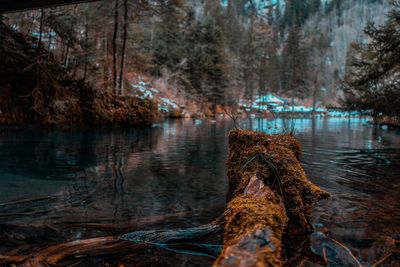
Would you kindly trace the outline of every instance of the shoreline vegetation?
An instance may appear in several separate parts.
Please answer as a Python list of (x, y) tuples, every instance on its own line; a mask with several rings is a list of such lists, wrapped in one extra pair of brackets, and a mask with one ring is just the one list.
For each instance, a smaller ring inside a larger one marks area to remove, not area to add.
[[(78, 124), (112, 126), (144, 126), (153, 124), (161, 121), (163, 117), (176, 118), (213, 119), (224, 118), (228, 119), (248, 117), (253, 118), (283, 118), (316, 116), (346, 117), (357, 116), (342, 108), (324, 112), (286, 112), (276, 113), (267, 111), (261, 112), (255, 111), (247, 112), (236, 107), (223, 107), (219, 106), (213, 111), (209, 106), (204, 113), (199, 111), (188, 114), (180, 107), (172, 110), (167, 114), (162, 114), (154, 100), (130, 94), (115, 96), (112, 90), (106, 91), (97, 89), (81, 79), (75, 79), (54, 59), (52, 54), (42, 47), (38, 47), (35, 39), (16, 32), (3, 23), (0, 23), (0, 57), (3, 59), (0, 64), (0, 87), (2, 91), (0, 98), (0, 125), (17, 125), (26, 123), (44, 125), (69, 125)], [(379, 126), (400, 127), (400, 119), (396, 116), (380, 116), (373, 119), (372, 124)]]
[(381, 116), (383, 117), (376, 118), (372, 123), (373, 125), (380, 126), (385, 126), (395, 128), (400, 128), (400, 118), (397, 116)]
[(347, 71), (341, 86), (344, 93), (345, 98), (342, 104), (352, 110), (369, 110), (373, 118), (373, 123), (380, 125), (384, 125), (397, 127), (400, 126), (399, 116), (400, 114), (400, 93), (399, 89), (400, 83), (398, 56), (400, 52), (399, 40), (400, 40), (399, 28), (400, 24), (400, 0), (391, 1), (391, 10), (386, 16), (386, 22), (382, 25), (368, 24), (364, 31), (368, 38), (368, 43), (358, 42), (352, 43), (351, 48), (352, 52), (346, 65)]
[(23, 35), (14, 31), (0, 21), (0, 55), (1, 59), (0, 68), (0, 86), (1, 90), (0, 103), (0, 123), (5, 125), (14, 124), (32, 123), (46, 125), (52, 125), (77, 124), (82, 123), (94, 125), (149, 125), (158, 121), (161, 117), (156, 106), (152, 101), (132, 96), (116, 96), (110, 91), (108, 92), (97, 90), (82, 80), (72, 78), (60, 64), (54, 60), (52, 54), (40, 47), (36, 47), (34, 41)]

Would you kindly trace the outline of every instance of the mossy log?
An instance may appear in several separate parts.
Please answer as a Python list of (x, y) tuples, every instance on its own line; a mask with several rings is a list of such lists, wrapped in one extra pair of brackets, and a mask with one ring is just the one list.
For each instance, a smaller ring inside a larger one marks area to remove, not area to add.
[(55, 245), (33, 254), (28, 257), (0, 257), (0, 263), (13, 263), (25, 266), (40, 266), (57, 265), (67, 259), (82, 258), (82, 253), (85, 257), (115, 255), (125, 251), (139, 253), (143, 249), (150, 246), (175, 252), (203, 256), (217, 257), (214, 266), (282, 266), (285, 262), (286, 249), (288, 244), (282, 244), (284, 235), (288, 236), (284, 241), (298, 239), (300, 236), (292, 236), (292, 233), (301, 234), (306, 238), (311, 229), (308, 219), (312, 205), (320, 199), (326, 198), (330, 195), (308, 180), (300, 163), (301, 147), (298, 141), (291, 135), (268, 135), (251, 131), (239, 130), (232, 130), (229, 136), (229, 157), (227, 163), (229, 186), (226, 210), (222, 216), (209, 224), (188, 229), (139, 231), (125, 234), (118, 237), (113, 236), (76, 241)]
[(255, 175), (250, 178), (250, 182), (242, 194), (232, 199), (228, 205), (225, 215), (224, 240), (224, 249), (213, 266), (277, 266), (282, 265), (281, 241), (283, 232), (286, 226), (287, 218), (285, 210), (276, 194)]
[(229, 156), (227, 164), (229, 184), (227, 199), (228, 205), (225, 213), (224, 238), (224, 249), (213, 266), (282, 266), (284, 261), (282, 253), (282, 234), (290, 228), (296, 228), (297, 232), (308, 233), (311, 229), (308, 218), (312, 206), (317, 200), (328, 197), (329, 194), (312, 183), (307, 178), (299, 160), (301, 153), (301, 147), (298, 141), (291, 135), (279, 135), (275, 136), (243, 130), (232, 130), (229, 136)]

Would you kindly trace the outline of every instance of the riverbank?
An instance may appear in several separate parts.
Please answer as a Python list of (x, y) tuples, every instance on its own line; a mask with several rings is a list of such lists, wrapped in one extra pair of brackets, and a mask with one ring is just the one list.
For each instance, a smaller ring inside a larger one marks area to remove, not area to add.
[(400, 128), (400, 117), (396, 116), (384, 116), (378, 118), (374, 121), (373, 122), (374, 125), (391, 127), (392, 128)]
[(4, 24), (0, 22), (0, 78), (0, 124), (20, 124), (33, 123), (47, 125), (80, 124), (80, 123), (100, 125), (150, 125), (161, 118), (156, 106), (151, 100), (139, 98), (131, 95), (127, 96), (114, 95), (111, 91), (97, 89), (88, 84), (83, 80), (72, 77), (66, 70), (61, 63), (54, 60), (53, 55), (38, 45), (37, 40), (19, 33), (11, 29)]
[[(249, 113), (237, 107), (233, 107), (218, 105), (214, 107), (211, 103), (191, 101), (168, 94), (169, 88), (153, 88), (152, 84), (145, 82), (137, 77), (129, 76), (130, 89), (126, 91), (125, 95), (115, 95), (111, 89), (99, 89), (81, 79), (76, 79), (64, 68), (62, 63), (56, 61), (52, 55), (42, 47), (38, 47), (38, 41), (31, 37), (25, 36), (11, 29), (4, 24), (0, 24), (0, 56), (2, 60), (0, 64), (0, 124), (5, 125), (34, 123), (42, 125), (62, 125), (81, 124), (110, 126), (115, 125), (126, 125), (131, 126), (150, 125), (155, 122), (159, 122), (164, 117), (176, 118), (189, 117), (199, 119), (207, 118), (216, 119), (233, 119), (252, 117), (287, 117), (330, 116), (330, 113), (319, 112), (315, 113), (293, 112), (273, 113), (269, 112), (259, 113)], [(159, 80), (157, 84), (162, 87)]]

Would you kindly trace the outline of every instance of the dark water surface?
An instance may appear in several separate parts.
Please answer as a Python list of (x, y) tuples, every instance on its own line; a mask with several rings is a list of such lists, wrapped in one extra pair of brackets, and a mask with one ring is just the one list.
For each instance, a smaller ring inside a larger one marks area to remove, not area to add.
[[(42, 130), (32, 127), (0, 129), (0, 224), (3, 230), (0, 237), (0, 254), (10, 254), (10, 248), (16, 245), (5, 241), (4, 233), (13, 231), (15, 225), (25, 230), (23, 240), (33, 240), (30, 244), (22, 242), (14, 248), (18, 254), (57, 242), (143, 229), (176, 228), (196, 226), (211, 221), (223, 212), (227, 187), (225, 171), (225, 162), (227, 155), (227, 134), (233, 125), (229, 122), (215, 122), (185, 120), (167, 121), (150, 129), (111, 130), (91, 129), (72, 129)], [(279, 132), (284, 126), (293, 125), (304, 150), (302, 162), (310, 179), (331, 193), (333, 198), (318, 203), (312, 214), (312, 222), (318, 232), (312, 236), (314, 252), (319, 253), (318, 244), (328, 237), (349, 248), (351, 252), (363, 265), (368, 266), (389, 253), (400, 232), (400, 131), (378, 129), (365, 126), (363, 119), (316, 118), (312, 119), (295, 119), (291, 122), (278, 119), (274, 121), (256, 120), (242, 122), (242, 127), (269, 132)], [(165, 265), (174, 261), (184, 265), (208, 266), (213, 260), (196, 257), (170, 255), (157, 258), (156, 266)], [(337, 250), (328, 251), (333, 258)], [(338, 261), (337, 266), (346, 264)]]

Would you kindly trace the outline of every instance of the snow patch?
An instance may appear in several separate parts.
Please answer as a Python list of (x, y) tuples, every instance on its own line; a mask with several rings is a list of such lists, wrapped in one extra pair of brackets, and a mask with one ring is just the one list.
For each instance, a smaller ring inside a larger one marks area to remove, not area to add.
[(163, 97), (161, 93), (158, 89), (151, 87), (151, 85), (150, 84), (143, 81), (140, 81), (136, 84), (131, 84), (132, 91), (131, 93), (141, 99), (147, 99), (154, 100), (157, 102), (159, 111), (165, 113), (169, 113), (175, 110), (178, 110), (179, 108), (178, 104), (172, 99), (164, 96)]

